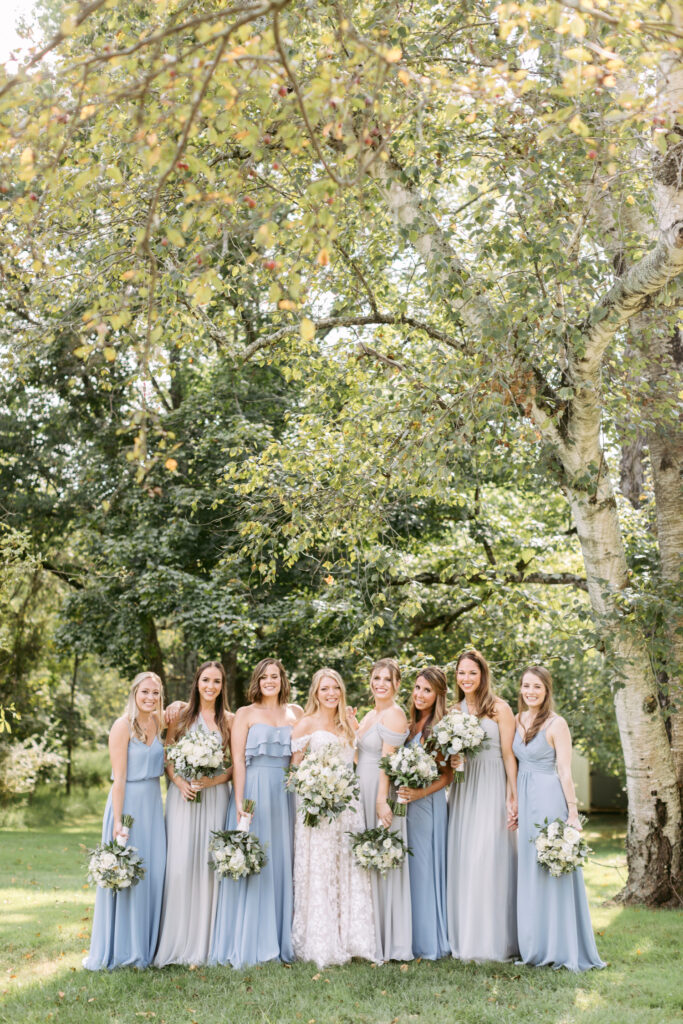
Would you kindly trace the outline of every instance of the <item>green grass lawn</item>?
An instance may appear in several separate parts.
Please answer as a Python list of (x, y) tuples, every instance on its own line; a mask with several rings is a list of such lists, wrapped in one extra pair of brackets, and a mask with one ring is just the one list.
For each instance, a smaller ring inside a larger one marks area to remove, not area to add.
[(202, 969), (126, 970), (93, 975), (81, 969), (81, 960), (88, 947), (95, 890), (85, 885), (84, 846), (98, 842), (105, 789), (84, 795), (78, 789), (70, 801), (43, 792), (27, 810), (0, 818), (7, 827), (0, 829), (0, 942), (2, 963), (0, 1021), (106, 1024), (229, 1024), (246, 1021), (262, 1024), (392, 1024), (456, 1022), (460, 1024), (503, 1024), (540, 1021), (556, 1024), (669, 1024), (680, 1016), (682, 1005), (678, 960), (683, 920), (680, 912), (624, 908), (604, 903), (618, 890), (623, 879), (625, 822), (619, 817), (594, 817), (587, 830), (596, 857), (586, 871), (599, 949), (609, 968), (577, 976), (566, 972), (493, 964), (482, 966), (449, 961), (373, 966), (359, 963), (318, 972), (314, 966), (270, 964), (239, 973), (223, 968)]

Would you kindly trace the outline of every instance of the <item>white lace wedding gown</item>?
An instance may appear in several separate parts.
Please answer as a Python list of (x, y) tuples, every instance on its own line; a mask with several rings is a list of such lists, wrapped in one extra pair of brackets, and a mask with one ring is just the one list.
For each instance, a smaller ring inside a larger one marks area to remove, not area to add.
[[(295, 831), (294, 869), (294, 914), (292, 932), (294, 953), (299, 960), (315, 962), (318, 967), (342, 964), (354, 957), (375, 960), (375, 930), (370, 878), (355, 862), (347, 832), (362, 831), (366, 825), (358, 802), (353, 802), (335, 821), (308, 828), (303, 823), (303, 813), (297, 808)], [(339, 743), (349, 764), (353, 763), (354, 749), (334, 734), (323, 730), (317, 730), (308, 736), (292, 741), (292, 751), (302, 750), (310, 743), (310, 750), (315, 751), (329, 744)]]

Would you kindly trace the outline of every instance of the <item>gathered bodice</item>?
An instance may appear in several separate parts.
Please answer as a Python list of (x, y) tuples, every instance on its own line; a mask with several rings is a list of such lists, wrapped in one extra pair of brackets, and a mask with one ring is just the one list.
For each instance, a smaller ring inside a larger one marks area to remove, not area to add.
[[(490, 761), (497, 761), (502, 759), (502, 752), (499, 727), (496, 721), (488, 717), (479, 717), (479, 723), (486, 733), (486, 737), (480, 749), (476, 755), (477, 762)], [(466, 714), (468, 714), (467, 702), (464, 698), (460, 705), (460, 709)]]
[(556, 751), (549, 743), (546, 737), (544, 728), (537, 733), (529, 743), (525, 743), (518, 729), (516, 729), (513, 744), (513, 752), (518, 761), (519, 767), (519, 773), (534, 772), (540, 772), (546, 774), (556, 774)]
[(126, 779), (127, 783), (159, 778), (164, 773), (164, 747), (159, 738), (155, 737), (153, 741), (149, 746), (142, 741), (135, 737), (131, 737), (128, 745)]
[(276, 726), (261, 722), (256, 722), (249, 727), (245, 750), (245, 761), (247, 766), (255, 762), (263, 766), (284, 767), (288, 765), (291, 754), (291, 739), (292, 725)]
[(319, 729), (309, 734), (293, 740), (291, 744), (292, 750), (294, 752), (308, 748), (312, 752), (320, 750), (327, 746), (336, 745), (340, 748), (343, 759), (352, 764), (354, 757), (354, 750), (351, 744), (338, 735), (327, 730)]
[(384, 742), (397, 747), (403, 746), (410, 730), (399, 733), (389, 729), (377, 719), (363, 734), (357, 738), (358, 758), (359, 767), (373, 763), (379, 766), (379, 762), (382, 756), (382, 747)]

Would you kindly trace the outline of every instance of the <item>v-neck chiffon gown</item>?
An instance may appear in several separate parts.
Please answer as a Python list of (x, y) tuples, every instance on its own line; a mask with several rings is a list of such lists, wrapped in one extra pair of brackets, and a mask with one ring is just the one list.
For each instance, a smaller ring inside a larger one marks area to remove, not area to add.
[[(223, 829), (229, 800), (229, 786), (225, 783), (201, 790), (201, 802), (186, 801), (177, 787), (170, 783), (166, 800), (167, 861), (158, 947), (153, 962), (157, 968), (170, 964), (203, 964), (208, 960), (218, 897), (219, 880), (209, 865), (208, 847), (212, 831)], [(188, 727), (188, 732), (209, 731), (201, 714)]]
[[(128, 844), (136, 849), (144, 861), (145, 877), (135, 886), (116, 893), (109, 889), (97, 887), (90, 950), (82, 965), (89, 970), (109, 969), (126, 966), (146, 968), (152, 960), (157, 942), (161, 909), (166, 855), (166, 840), (160, 782), (164, 769), (164, 748), (157, 736), (149, 746), (134, 736), (128, 743), (125, 793), (122, 813), (133, 817)], [(114, 816), (111, 791), (105, 807), (102, 831), (102, 843), (110, 842), (113, 837)]]
[(526, 745), (517, 730), (512, 748), (519, 762), (518, 791), (519, 849), (517, 920), (520, 955), (523, 962), (532, 965), (552, 965), (556, 968), (564, 967), (575, 972), (606, 966), (598, 954), (591, 922), (582, 869), (578, 868), (572, 873), (554, 877), (538, 863), (534, 841), (545, 819), (567, 818), (568, 808), (557, 771), (555, 750), (549, 743), (543, 729)]

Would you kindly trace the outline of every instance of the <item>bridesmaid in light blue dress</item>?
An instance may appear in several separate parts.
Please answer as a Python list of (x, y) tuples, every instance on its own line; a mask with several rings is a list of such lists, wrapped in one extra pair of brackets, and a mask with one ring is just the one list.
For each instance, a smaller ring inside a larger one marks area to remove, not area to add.
[(233, 764), (233, 792), (228, 809), (225, 829), (236, 829), (238, 819), (244, 815), (243, 800), (254, 800), (255, 806), (249, 830), (258, 837), (266, 852), (267, 862), (259, 873), (239, 880), (223, 879), (220, 884), (214, 931), (209, 960), (212, 964), (231, 964), (235, 969), (273, 960), (289, 962), (294, 959), (291, 935), (293, 907), (292, 869), (295, 808), (293, 795), (285, 790), (285, 772), (290, 763), (292, 727), (303, 712), (298, 706), (287, 703), (290, 688), (284, 667), (280, 661), (271, 658), (260, 661), (252, 674), (248, 695), (252, 703), (236, 712), (231, 737)]
[[(375, 708), (367, 714), (357, 728), (358, 770), (361, 803), (366, 829), (376, 827), (379, 822), (400, 834), (407, 841), (406, 817), (394, 817), (389, 804), (390, 785), (388, 777), (378, 768), (381, 757), (403, 745), (408, 733), (406, 715), (395, 700), (400, 684), (400, 668), (392, 658), (385, 658), (377, 662), (371, 669), (370, 685), (375, 702)], [(407, 855), (401, 867), (391, 870), (384, 877), (375, 871), (371, 872), (371, 885), (376, 938), (375, 958), (378, 962), (413, 959), (410, 882)]]
[(538, 864), (534, 841), (545, 818), (551, 821), (560, 818), (576, 829), (581, 830), (571, 772), (571, 738), (566, 721), (553, 712), (552, 681), (549, 672), (541, 665), (527, 667), (522, 676), (519, 703), (518, 725), (512, 747), (518, 760), (519, 838), (518, 895), (517, 918), (520, 954), (523, 962), (533, 965), (553, 965), (556, 969), (563, 967), (576, 972), (606, 966), (598, 954), (591, 923), (582, 870), (578, 868), (570, 874), (554, 877)]
[(114, 723), (109, 738), (113, 783), (105, 808), (101, 842), (110, 842), (122, 833), (122, 814), (128, 814), (134, 818), (127, 843), (136, 848), (144, 862), (145, 876), (136, 886), (117, 892), (97, 887), (90, 950), (82, 965), (89, 970), (109, 969), (125, 966), (144, 968), (150, 964), (156, 947), (163, 892), (166, 844), (160, 781), (164, 766), (164, 753), (159, 734), (162, 717), (162, 684), (156, 673), (144, 672), (135, 677), (130, 692), (126, 713)]
[[(420, 789), (399, 787), (398, 796), (407, 803), (407, 836), (412, 855), (409, 859), (409, 870), (412, 911), (412, 949), (415, 957), (433, 960), (449, 955), (446, 914), (446, 862), (447, 806), (445, 789), (452, 781), (452, 768), (443, 765), (439, 778), (427, 787)], [(447, 679), (443, 670), (435, 666), (430, 666), (422, 670), (416, 679), (409, 710), (410, 731), (407, 745), (425, 743), (432, 729), (445, 713), (447, 698)]]
[[(517, 861), (516, 824), (517, 820), (516, 761), (512, 751), (515, 723), (511, 708), (491, 691), (489, 666), (481, 652), (470, 650), (461, 655), (455, 668), (461, 711), (477, 715), (486, 733), (485, 744), (476, 755), (465, 759), (464, 780), (450, 786), (447, 859), (447, 914), (449, 943), (453, 957), (465, 960), (486, 961), (506, 961), (517, 957), (516, 898)], [(450, 766), (457, 768), (458, 758), (453, 758)]]

